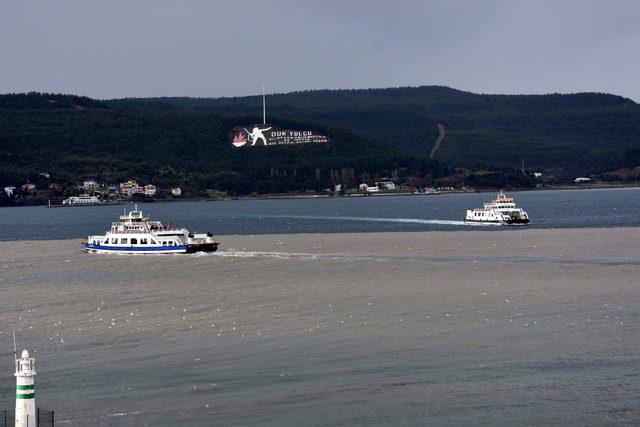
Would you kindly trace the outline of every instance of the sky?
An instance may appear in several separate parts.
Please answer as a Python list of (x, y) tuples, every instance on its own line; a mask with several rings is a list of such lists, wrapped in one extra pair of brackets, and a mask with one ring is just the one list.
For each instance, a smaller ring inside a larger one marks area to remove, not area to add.
[(594, 91), (618, 94), (640, 102), (640, 0), (432, 0), (101, 0), (0, 0), (0, 93), (35, 91), (78, 94), (103, 99), (126, 97), (173, 96), (215, 97), (259, 94), (263, 83), (268, 93), (313, 89), (326, 89), (442, 85), (473, 92), (515, 94)]

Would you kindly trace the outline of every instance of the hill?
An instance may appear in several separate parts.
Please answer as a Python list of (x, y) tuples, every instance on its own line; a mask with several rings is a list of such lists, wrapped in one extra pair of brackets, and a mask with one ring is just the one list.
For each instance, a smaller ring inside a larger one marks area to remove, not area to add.
[(256, 116), (223, 116), (213, 113), (166, 108), (149, 101), (144, 109), (67, 95), (33, 94), (0, 95), (0, 187), (42, 180), (40, 173), (45, 172), (57, 183), (75, 185), (83, 179), (93, 178), (104, 182), (115, 183), (132, 178), (166, 187), (180, 185), (193, 196), (210, 189), (236, 194), (320, 190), (339, 182), (353, 184), (385, 176), (405, 177), (415, 175), (428, 182), (452, 172), (440, 163), (423, 159), (402, 150), (388, 147), (369, 137), (356, 134), (344, 128), (283, 118), (272, 120), (273, 124), (283, 128), (315, 130), (329, 136), (329, 143), (292, 146), (247, 147), (234, 148), (229, 141), (229, 132), (235, 126), (256, 122)]
[[(421, 155), (429, 154), (438, 135), (438, 123), (442, 124), (447, 132), (433, 157), (453, 165), (476, 168), (487, 165), (502, 167), (519, 167), (523, 159), (528, 167), (566, 175), (598, 173), (623, 167), (640, 166), (640, 106), (631, 100), (623, 97), (599, 93), (532, 95), (481, 95), (438, 86), (424, 86), (383, 89), (351, 90), (318, 90), (269, 95), (267, 99), (269, 116), (310, 120), (349, 128), (385, 143)], [(228, 98), (166, 98), (108, 100), (111, 105), (203, 111), (225, 114), (258, 114), (261, 108), (259, 96)]]

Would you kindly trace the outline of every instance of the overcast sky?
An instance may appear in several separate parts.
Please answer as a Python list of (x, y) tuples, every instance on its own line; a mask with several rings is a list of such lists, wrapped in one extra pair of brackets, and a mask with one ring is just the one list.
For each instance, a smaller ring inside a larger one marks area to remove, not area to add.
[(594, 91), (613, 93), (640, 101), (640, 0), (560, 0), (556, 1), (472, 0), (415, 1), (411, 0), (329, 0), (307, 1), (279, 0), (208, 0), (84, 0), (0, 0), (0, 92), (41, 91), (71, 93), (100, 98), (156, 96), (234, 96), (258, 93), (263, 82), (269, 93), (322, 88), (357, 88), (439, 84), (479, 93), (536, 93)]

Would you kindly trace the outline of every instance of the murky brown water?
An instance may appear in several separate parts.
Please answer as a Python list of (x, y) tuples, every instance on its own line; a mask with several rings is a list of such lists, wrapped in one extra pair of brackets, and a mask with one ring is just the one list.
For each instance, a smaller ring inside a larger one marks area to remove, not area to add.
[(14, 406), (12, 332), (17, 331), (18, 346), (34, 349), (38, 368), (36, 383), (38, 406), (56, 410), (57, 423), (72, 425), (233, 425), (266, 424), (276, 425), (495, 424), (584, 424), (640, 421), (640, 228), (621, 229), (527, 230), (473, 232), (231, 236), (223, 238), (223, 252), (205, 255), (141, 256), (91, 255), (83, 253), (78, 241), (1, 242), (0, 247), (0, 409)]

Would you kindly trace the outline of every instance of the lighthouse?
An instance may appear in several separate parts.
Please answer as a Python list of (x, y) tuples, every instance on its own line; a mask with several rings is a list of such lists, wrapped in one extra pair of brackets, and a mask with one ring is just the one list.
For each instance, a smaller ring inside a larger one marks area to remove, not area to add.
[(15, 417), (15, 427), (36, 427), (37, 423), (36, 414), (35, 398), (34, 377), (36, 375), (35, 368), (35, 358), (29, 357), (29, 353), (26, 349), (22, 351), (21, 358), (15, 360), (16, 366), (15, 374), (16, 378), (16, 394)]

